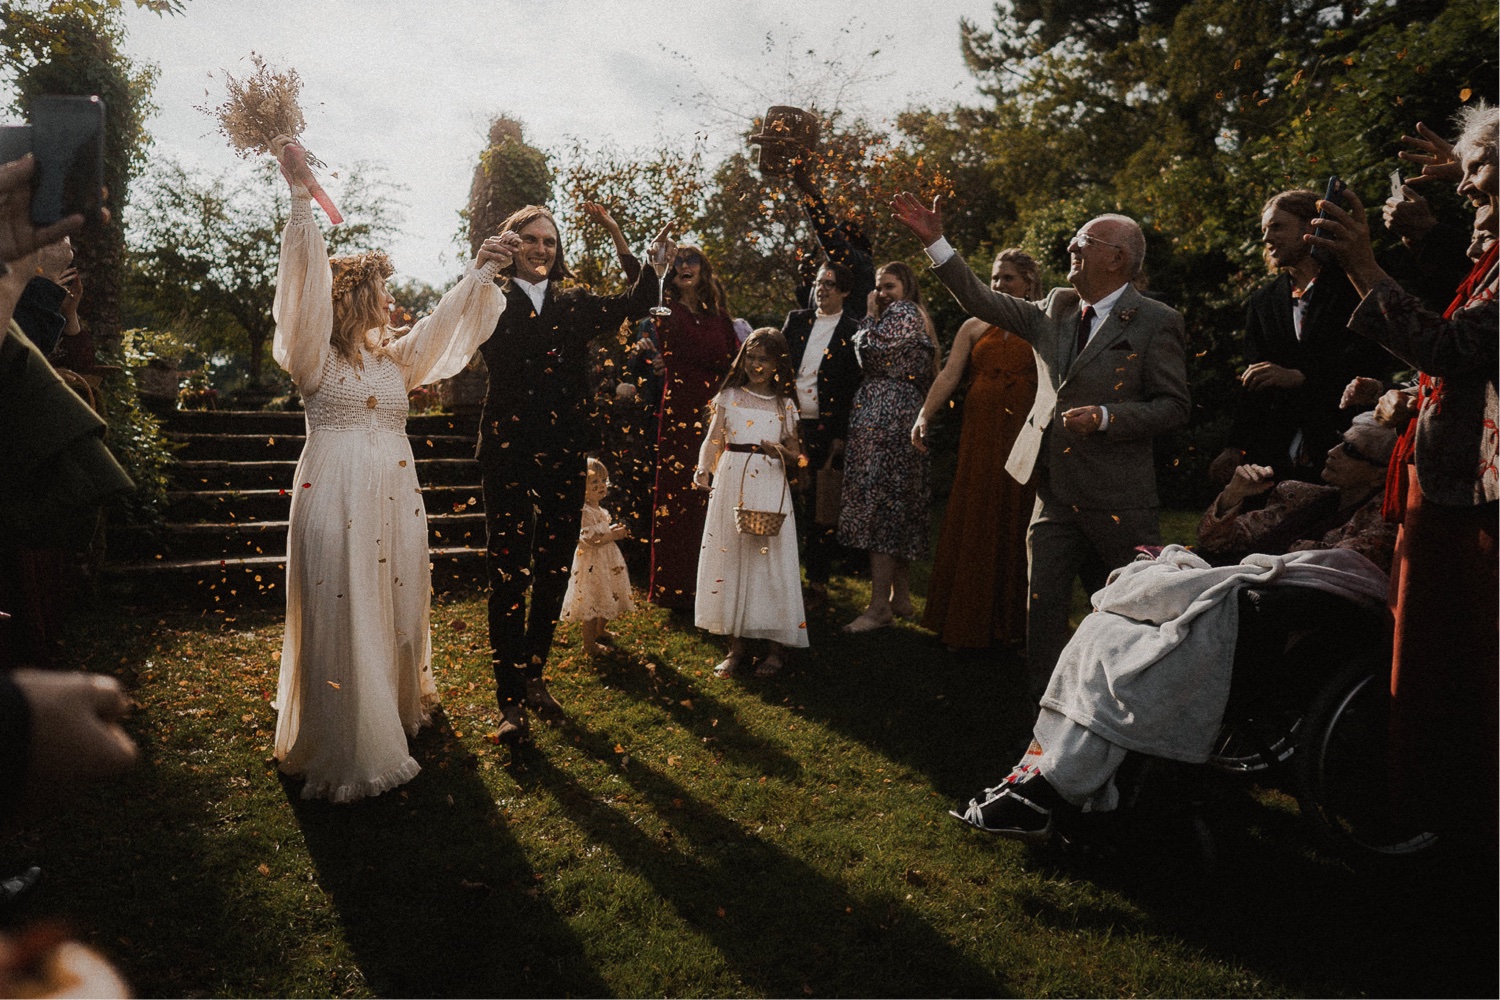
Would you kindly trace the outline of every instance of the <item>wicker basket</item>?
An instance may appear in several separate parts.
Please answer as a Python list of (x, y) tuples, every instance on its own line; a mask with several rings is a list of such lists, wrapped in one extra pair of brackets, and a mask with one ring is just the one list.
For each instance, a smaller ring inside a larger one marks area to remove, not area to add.
[(733, 509), (736, 529), (739, 533), (766, 537), (778, 535), (786, 516), (785, 507), (787, 488), (785, 476), (777, 511), (764, 511), (749, 509), (744, 506), (744, 480), (749, 464), (748, 456), (742, 468), (739, 501)]

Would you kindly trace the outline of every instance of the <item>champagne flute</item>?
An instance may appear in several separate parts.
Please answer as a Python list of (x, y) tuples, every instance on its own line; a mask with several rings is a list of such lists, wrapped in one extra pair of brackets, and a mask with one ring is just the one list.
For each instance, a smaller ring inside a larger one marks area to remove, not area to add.
[(675, 256), (676, 248), (670, 239), (662, 238), (651, 244), (647, 249), (647, 260), (658, 275), (659, 285), (659, 303), (648, 311), (656, 317), (670, 316), (671, 310), (665, 303), (665, 276)]

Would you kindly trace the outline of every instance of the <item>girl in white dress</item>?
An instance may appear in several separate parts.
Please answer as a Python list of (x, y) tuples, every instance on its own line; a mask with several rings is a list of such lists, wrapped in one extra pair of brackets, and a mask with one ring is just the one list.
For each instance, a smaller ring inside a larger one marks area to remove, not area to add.
[(563, 604), (561, 620), (582, 622), (584, 651), (593, 657), (605, 652), (601, 643), (611, 643), (615, 637), (605, 629), (606, 622), (634, 609), (627, 566), (616, 542), (629, 536), (624, 524), (613, 523), (608, 511), (599, 505), (610, 489), (608, 468), (596, 458), (589, 458), (580, 535)]
[(506, 300), (492, 278), (516, 248), (497, 237), (487, 242), (461, 281), (406, 335), (387, 343), (390, 263), (380, 252), (329, 260), (322, 235), (312, 217), (308, 189), (313, 182), (296, 144), (278, 144), (277, 153), (291, 188), (292, 209), (283, 235), (275, 295), (273, 357), (290, 374), (306, 404), (307, 437), (295, 474), (288, 532), (286, 629), (280, 667), (274, 752), (283, 772), (305, 778), (302, 797), (346, 802), (386, 791), (411, 779), (421, 769), (408, 752), (407, 737), (428, 721), (437, 696), (430, 665), (428, 533), (423, 501), (405, 428), (409, 389), (456, 374), (496, 325)]
[[(741, 347), (719, 394), (712, 401), (712, 417), (700, 454), (693, 486), (707, 490), (712, 480), (697, 576), (695, 622), (700, 628), (732, 637), (728, 656), (714, 668), (717, 676), (730, 677), (748, 667), (745, 639), (767, 639), (769, 652), (756, 664), (755, 676), (772, 676), (783, 668), (786, 646), (807, 647), (796, 529), (787, 471), (805, 465), (799, 442), (795, 377), (786, 343), (779, 330), (768, 327), (755, 330)], [(735, 518), (736, 504), (753, 511), (785, 511), (786, 517), (776, 535), (739, 533)]]

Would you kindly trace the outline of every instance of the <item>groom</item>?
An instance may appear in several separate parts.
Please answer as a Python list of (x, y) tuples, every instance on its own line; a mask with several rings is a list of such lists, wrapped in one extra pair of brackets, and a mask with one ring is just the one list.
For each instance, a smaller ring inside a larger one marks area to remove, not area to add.
[(543, 671), (566, 590), (572, 556), (579, 534), (586, 478), (586, 453), (600, 449), (599, 434), (590, 417), (589, 352), (595, 338), (616, 333), (623, 321), (641, 319), (658, 300), (658, 282), (644, 277), (634, 257), (621, 262), (638, 277), (629, 293), (604, 297), (579, 288), (561, 290), (560, 281), (571, 276), (561, 257), (559, 231), (553, 213), (538, 205), (516, 210), (499, 228), (519, 236), (521, 249), (504, 270), (506, 305), (494, 333), (481, 347), (490, 379), (481, 419), (477, 455), (482, 471), (487, 538), (488, 618), (492, 662), (502, 718), (498, 737), (513, 743), (529, 734), (527, 706), (554, 718), (563, 711), (546, 687)]

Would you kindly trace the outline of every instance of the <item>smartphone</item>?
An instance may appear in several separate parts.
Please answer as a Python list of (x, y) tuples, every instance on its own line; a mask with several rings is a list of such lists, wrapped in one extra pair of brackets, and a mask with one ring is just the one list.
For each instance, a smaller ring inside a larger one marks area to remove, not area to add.
[[(1323, 198), (1324, 203), (1331, 203), (1343, 208), (1343, 194), (1347, 186), (1338, 175), (1331, 175), (1328, 180)], [(1324, 248), (1315, 246), (1310, 249), (1310, 256), (1320, 263), (1329, 263), (1333, 260)], [(1318, 218), (1326, 218), (1326, 210), (1320, 209)]]
[(1393, 171), (1389, 174), (1390, 190), (1390, 197), (1398, 201), (1405, 200), (1405, 196), (1403, 192), (1405, 181), (1401, 171), (1398, 169)]
[(104, 200), (104, 103), (99, 96), (42, 95), (33, 99), (30, 106), (32, 151), (36, 160), (31, 207), (32, 223), (39, 226), (50, 225), (70, 215), (81, 214), (90, 222), (99, 219)]
[(90, 222), (100, 217), (104, 196), (104, 102), (96, 96), (41, 95), (31, 101), (31, 125), (0, 127), (0, 163), (8, 163), (32, 152), (35, 157), (30, 212), (33, 225), (48, 226), (72, 214), (81, 214)]

